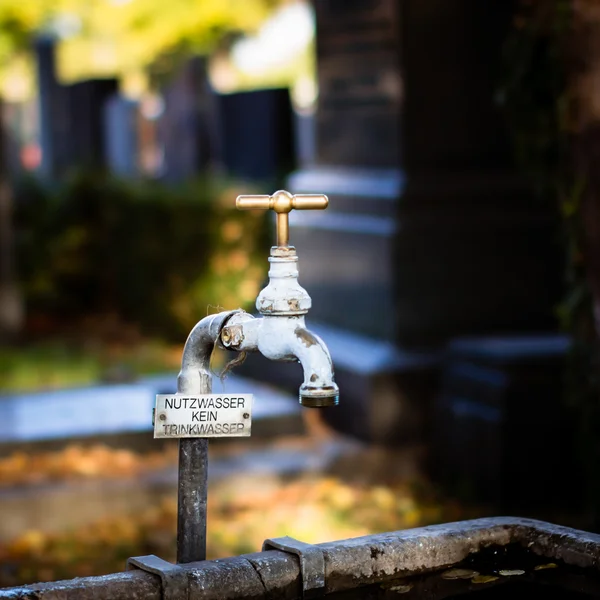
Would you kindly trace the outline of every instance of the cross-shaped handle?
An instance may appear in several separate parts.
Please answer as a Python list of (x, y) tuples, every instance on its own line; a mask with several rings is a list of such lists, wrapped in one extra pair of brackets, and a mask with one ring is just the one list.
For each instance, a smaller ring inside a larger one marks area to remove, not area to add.
[(241, 210), (254, 209), (273, 209), (277, 214), (277, 246), (289, 246), (289, 225), (288, 214), (293, 209), (299, 210), (320, 209), (325, 209), (328, 205), (328, 198), (324, 195), (303, 194), (293, 195), (286, 191), (279, 190), (270, 196), (266, 195), (241, 195), (236, 198), (236, 207)]

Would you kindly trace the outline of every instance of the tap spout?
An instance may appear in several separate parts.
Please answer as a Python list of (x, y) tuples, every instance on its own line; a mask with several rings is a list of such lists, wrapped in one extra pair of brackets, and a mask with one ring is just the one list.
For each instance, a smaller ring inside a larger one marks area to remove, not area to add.
[(226, 348), (241, 351), (258, 351), (268, 359), (278, 361), (299, 361), (303, 367), (304, 379), (299, 391), (300, 404), (307, 407), (324, 407), (337, 405), (339, 400), (339, 390), (334, 380), (333, 364), (328, 349), (322, 340), (306, 328), (303, 315), (281, 316), (267, 316), (256, 318), (246, 313), (240, 312), (229, 319), (221, 334), (220, 342)]
[(317, 408), (339, 405), (339, 390), (334, 378), (333, 365), (330, 354), (324, 342), (316, 335), (303, 327), (298, 327), (293, 331), (297, 342), (294, 343), (294, 353), (302, 365), (304, 373), (304, 381), (299, 390), (299, 401), (302, 406)]

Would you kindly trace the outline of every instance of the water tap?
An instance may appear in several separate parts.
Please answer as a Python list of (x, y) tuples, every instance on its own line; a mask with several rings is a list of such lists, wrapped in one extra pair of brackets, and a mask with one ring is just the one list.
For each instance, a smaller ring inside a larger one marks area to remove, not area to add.
[(292, 195), (285, 191), (279, 191), (271, 196), (238, 196), (236, 203), (237, 209), (273, 209), (277, 215), (277, 245), (271, 248), (270, 257), (269, 283), (259, 294), (256, 301), (256, 307), (262, 318), (256, 318), (240, 310), (231, 316), (221, 331), (220, 342), (224, 348), (240, 351), (258, 351), (269, 359), (279, 361), (300, 361), (304, 371), (304, 381), (299, 390), (299, 404), (308, 407), (324, 407), (338, 405), (339, 390), (334, 380), (333, 364), (327, 347), (319, 337), (306, 328), (305, 317), (311, 306), (311, 298), (298, 281), (298, 258), (295, 247), (289, 245), (289, 231), (288, 214), (293, 209), (326, 209), (329, 200), (323, 195)]

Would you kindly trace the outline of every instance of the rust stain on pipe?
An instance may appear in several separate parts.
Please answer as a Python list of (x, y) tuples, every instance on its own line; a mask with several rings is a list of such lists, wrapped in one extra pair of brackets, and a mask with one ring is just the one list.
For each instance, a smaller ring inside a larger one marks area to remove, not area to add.
[(307, 330), (303, 328), (297, 328), (295, 331), (295, 335), (308, 347), (318, 344), (318, 340), (312, 333)]

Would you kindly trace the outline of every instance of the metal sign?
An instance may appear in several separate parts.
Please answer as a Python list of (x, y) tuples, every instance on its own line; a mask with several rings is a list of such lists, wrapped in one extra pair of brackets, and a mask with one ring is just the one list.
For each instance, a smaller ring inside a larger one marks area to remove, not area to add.
[(156, 395), (156, 401), (154, 419), (154, 438), (203, 438), (226, 437), (246, 437), (251, 435), (251, 422), (253, 399), (253, 394), (209, 394), (197, 396), (192, 396), (185, 394)]

